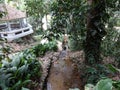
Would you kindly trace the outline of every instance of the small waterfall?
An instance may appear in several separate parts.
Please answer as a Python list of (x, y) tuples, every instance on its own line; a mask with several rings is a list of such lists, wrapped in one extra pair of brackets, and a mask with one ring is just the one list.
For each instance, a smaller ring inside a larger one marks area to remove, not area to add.
[(47, 85), (47, 90), (52, 90), (51, 84), (48, 82)]

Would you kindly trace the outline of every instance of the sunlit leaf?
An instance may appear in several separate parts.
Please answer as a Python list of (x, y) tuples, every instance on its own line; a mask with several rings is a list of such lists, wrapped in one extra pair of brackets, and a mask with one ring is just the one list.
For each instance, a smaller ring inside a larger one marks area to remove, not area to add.
[(102, 79), (104, 80), (100, 80), (95, 87), (95, 89), (93, 90), (112, 90), (113, 86), (112, 85), (112, 80), (110, 79)]

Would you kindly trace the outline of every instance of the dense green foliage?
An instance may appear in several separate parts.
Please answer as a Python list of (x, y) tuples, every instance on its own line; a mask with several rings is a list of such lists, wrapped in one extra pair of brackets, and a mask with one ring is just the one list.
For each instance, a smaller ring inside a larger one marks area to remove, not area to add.
[(53, 0), (52, 0), (25, 0), (26, 4), (25, 3), (27, 15), (30, 17), (29, 20), (35, 30), (41, 30), (39, 31), (43, 30), (43, 20), (42, 22), (43, 17), (50, 13), (51, 2), (52, 4)]
[(45, 53), (48, 51), (57, 51), (57, 46), (55, 41), (50, 41), (52, 42), (49, 42), (45, 44), (39, 44), (36, 46), (32, 48), (31, 49), (34, 54), (38, 57), (38, 56), (42, 56), (46, 54)]
[(120, 67), (120, 36), (119, 31), (117, 28), (116, 30), (114, 26), (116, 26), (116, 23), (118, 18), (111, 18), (109, 21), (108, 26), (106, 30), (107, 30), (107, 35), (105, 36), (101, 45), (101, 49), (103, 49), (101, 51), (102, 55), (106, 56), (105, 57), (109, 56), (114, 58), (115, 60), (115, 62), (116, 60), (118, 64), (115, 66)]
[(106, 66), (99, 64), (98, 64), (93, 67), (86, 67), (85, 72), (84, 70), (83, 78), (87, 79), (86, 80), (86, 83), (90, 83), (95, 84), (103, 77), (107, 77), (108, 74), (110, 74), (110, 72), (107, 68)]
[[(44, 15), (44, 7), (43, 7), (44, 4), (43, 4), (43, 0), (37, 0), (35, 1), (35, 0), (26, 0), (26, 11), (27, 11), (28, 16), (31, 16), (32, 17), (32, 22), (33, 22), (32, 25), (33, 25), (33, 28), (37, 29), (36, 28), (43, 28), (40, 25), (42, 25), (42, 19)], [(33, 23), (35, 23), (33, 24)]]
[(51, 31), (55, 33), (53, 34), (56, 34), (57, 39), (60, 33), (61, 34), (66, 34), (70, 35), (71, 41), (71, 43), (74, 49), (79, 49), (83, 46), (82, 45), (83, 40), (85, 40), (85, 30), (86, 32), (85, 28), (86, 22), (85, 17), (86, 19), (86, 14), (85, 14), (87, 11), (87, 5), (86, 1), (82, 0), (76, 0), (78, 1), (70, 0), (58, 0), (52, 4), (52, 14), (53, 18)]
[(120, 85), (120, 81), (115, 81), (111, 79), (107, 78), (109, 79), (103, 79), (99, 81), (96, 85), (93, 90), (114, 90), (112, 89), (116, 90), (119, 90), (120, 86), (118, 85)]
[[(107, 76), (108, 72), (109, 73), (107, 69), (106, 69), (104, 65), (102, 65), (101, 50), (101, 44), (103, 40), (108, 39), (108, 37), (105, 37), (107, 33), (105, 27), (109, 20), (109, 19), (111, 16), (109, 11), (113, 12), (117, 10), (118, 10), (119, 4), (120, 3), (116, 0), (114, 0), (114, 3), (107, 0), (105, 1), (106, 0), (97, 1), (97, 0), (95, 1), (93, 0), (88, 11), (87, 22), (87, 34), (86, 38), (84, 52), (85, 50), (85, 61), (86, 65), (90, 66), (90, 68), (91, 72), (89, 74), (89, 70), (85, 71), (87, 72), (86, 76), (87, 74), (87, 81), (92, 83), (96, 83), (101, 77), (101, 76), (103, 77)], [(113, 44), (111, 39), (110, 43), (111, 42)], [(103, 47), (104, 49), (106, 48), (104, 47)], [(102, 38), (104, 37), (105, 39)], [(109, 6), (108, 4), (109, 2)], [(111, 38), (113, 38), (112, 36)], [(109, 43), (108, 41), (107, 43)]]
[[(94, 3), (94, 4), (91, 8), (90, 6), (88, 7), (86, 2), (84, 1), (78, 1), (66, 0), (68, 1), (61, 0), (63, 1), (59, 0), (57, 2), (53, 3), (52, 10), (53, 16), (52, 27), (51, 31), (54, 33), (57, 38), (61, 34), (68, 33), (66, 34), (70, 35), (70, 38), (74, 44), (72, 44), (70, 45), (78, 49), (79, 47), (80, 49), (82, 44), (83, 46), (83, 42), (85, 39), (85, 35), (86, 31), (85, 28), (87, 23), (86, 22), (86, 12), (89, 10), (87, 9), (91, 10), (90, 13), (92, 13), (92, 10), (93, 8), (99, 13), (91, 15), (89, 18), (92, 18), (90, 25), (92, 22), (95, 29), (91, 28), (91, 36), (95, 39), (92, 41), (91, 40), (87, 40), (92, 44), (86, 43), (89, 45), (85, 47), (90, 47), (88, 46), (93, 45), (89, 50), (90, 52), (87, 51), (86, 53), (88, 53), (89, 64), (94, 66), (99, 60), (101, 63), (102, 59), (100, 56), (100, 54), (101, 50), (102, 50), (103, 54), (102, 52), (103, 57), (106, 53), (110, 55), (109, 49), (112, 53), (111, 54), (112, 57), (116, 57), (117, 58), (119, 64), (119, 41), (118, 36), (119, 38), (119, 33), (116, 31), (108, 29), (106, 30), (105, 26), (108, 22), (110, 17), (114, 17), (114, 13), (113, 12), (119, 9), (119, 0), (117, 3), (117, 0), (102, 2), (102, 1)], [(88, 73), (84, 75), (88, 75), (88, 82), (97, 82), (97, 78), (98, 80), (101, 76), (102, 77), (107, 75), (104, 73), (109, 73), (103, 65), (96, 65), (93, 69), (91, 66), (91, 73), (87, 68)], [(100, 47), (100, 45), (103, 40), (102, 47), (102, 49)], [(117, 42), (112, 40), (114, 38), (116, 38)], [(106, 31), (107, 31), (107, 35), (105, 38), (104, 35), (106, 34)], [(88, 34), (88, 39), (90, 38), (90, 34)], [(106, 47), (103, 47), (107, 45), (107, 49)], [(115, 47), (113, 48), (111, 50), (111, 47)], [(116, 45), (117, 45), (117, 47), (113, 46)], [(95, 42), (93, 41), (95, 40), (96, 40)], [(112, 16), (110, 15), (113, 14)], [(108, 38), (110, 37), (111, 39)], [(100, 38), (99, 40), (97, 39)], [(108, 40), (107, 42), (105, 41)], [(118, 44), (113, 44), (116, 43)], [(113, 21), (112, 23), (114, 23)], [(114, 35), (113, 33), (114, 31)], [(97, 45), (98, 43), (98, 47)], [(104, 37), (104, 40), (103, 38)], [(110, 43), (112, 44), (109, 44)], [(95, 55), (92, 55), (93, 54)], [(94, 58), (95, 57), (97, 58)]]
[[(106, 79), (107, 78), (100, 80), (96, 85), (94, 89), (95, 90), (113, 90), (113, 89), (115, 90), (119, 90), (120, 88), (120, 81), (119, 80), (117, 81), (118, 80), (113, 80), (108, 78)], [(120, 73), (120, 69), (115, 68), (113, 65), (109, 65), (109, 69), (114, 73)]]
[[(85, 90), (90, 90), (88, 89), (97, 90), (119, 90), (120, 88), (120, 81), (118, 80), (119, 81), (108, 78), (104, 78), (106, 77), (103, 78), (97, 82), (97, 84), (95, 86), (91, 84), (87, 84), (85, 87)], [(109, 65), (108, 66), (111, 72), (112, 71), (114, 74), (119, 73), (120, 73), (120, 69), (118, 69), (112, 65), (111, 64)]]
[(3, 3), (3, 0), (0, 0), (0, 3)]
[(27, 85), (35, 81), (36, 80), (38, 80), (41, 75), (41, 66), (38, 60), (36, 60), (36, 58), (34, 54), (32, 53), (34, 52), (29, 52), (29, 50), (24, 50), (26, 51), (17, 54), (13, 57), (12, 57), (11, 61), (7, 62), (9, 61), (3, 59), (1, 64), (0, 73), (0, 88), (3, 90), (22, 90), (23, 87), (27, 87)]
[(9, 55), (8, 57), (10, 49), (9, 47), (5, 47), (1, 49), (2, 53), (1, 51), (0, 61), (1, 59), (0, 68), (0, 88), (4, 89), (3, 90), (7, 89), (8, 90), (22, 90), (22, 88), (32, 88), (35, 86), (33, 85), (33, 87), (28, 85), (31, 85), (34, 84), (35, 81), (37, 85), (37, 82), (40, 82), (40, 78), (42, 70), (40, 62), (37, 59), (36, 61), (36, 57), (43, 55), (48, 51), (53, 51), (51, 50), (56, 51), (57, 49), (56, 42), (50, 41), (52, 42), (49, 42), (45, 44), (40, 44), (29, 49), (27, 49), (22, 52), (18, 53), (14, 55), (10, 58), (9, 59)]

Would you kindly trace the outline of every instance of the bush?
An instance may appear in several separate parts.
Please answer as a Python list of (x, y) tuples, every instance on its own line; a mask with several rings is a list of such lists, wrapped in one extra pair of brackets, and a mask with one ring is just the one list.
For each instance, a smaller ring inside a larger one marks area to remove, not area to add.
[(40, 78), (42, 70), (40, 62), (37, 59), (36, 61), (36, 57), (43, 55), (48, 51), (57, 51), (57, 46), (55, 41), (51, 41), (45, 44), (40, 44), (29, 49), (24, 50), (23, 52), (18, 52), (20, 53), (13, 55), (15, 56), (10, 59), (8, 56), (9, 52), (9, 48), (7, 47), (1, 48), (0, 59), (0, 89), (5, 90), (20, 90), (25, 89), (27, 90), (27, 87), (32, 87), (27, 85), (31, 84), (30, 85), (32, 84), (30, 83), (36, 82), (40, 82)]
[(111, 73), (110, 72), (107, 68), (108, 67), (103, 66), (105, 65), (99, 64), (98, 65), (94, 65), (94, 67), (86, 67), (84, 74), (83, 73), (83, 78), (87, 79), (86, 80), (86, 83), (96, 84), (102, 77), (108, 77), (106, 76)]
[(116, 62), (117, 60), (118, 66), (119, 68), (120, 64), (120, 36), (118, 31), (112, 28), (111, 29), (109, 28), (107, 35), (104, 39), (101, 45), (102, 51), (101, 49), (102, 55), (106, 56), (110, 56), (114, 58), (115, 58)]
[(57, 46), (56, 41), (51, 41), (45, 44), (39, 44), (36, 46), (30, 49), (33, 49), (33, 52), (37, 57), (43, 55), (48, 51), (57, 51)]
[[(41, 69), (42, 71), (41, 66), (38, 60), (36, 60), (36, 56), (34, 55), (32, 51), (28, 50), (23, 51), (25, 52), (21, 52), (18, 54), (14, 56), (16, 57), (12, 58), (11, 62), (5, 61), (7, 60), (2, 60), (2, 67), (0, 69), (0, 88), (3, 90), (22, 90), (22, 88), (27, 87), (28, 84), (35, 80), (39, 80), (37, 79), (40, 78), (41, 74), (40, 70), (41, 72)], [(33, 78), (34, 77), (36, 78)]]
[[(92, 85), (92, 90), (120, 90), (120, 80), (113, 80), (109, 78), (104, 78), (100, 80), (99, 80), (95, 86), (91, 84), (87, 84), (85, 87), (85, 90), (89, 90), (91, 87)], [(117, 68), (112, 65), (108, 65), (108, 67), (110, 70), (111, 71), (114, 73), (118, 72), (119, 73), (120, 73), (120, 69)]]

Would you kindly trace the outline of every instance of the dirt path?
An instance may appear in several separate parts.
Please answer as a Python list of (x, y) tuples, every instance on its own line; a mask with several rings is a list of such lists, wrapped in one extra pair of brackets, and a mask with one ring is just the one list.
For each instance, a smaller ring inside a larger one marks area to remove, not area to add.
[(37, 45), (41, 43), (40, 42), (36, 42), (28, 44), (23, 44), (11, 43), (10, 42), (5, 44), (5, 45), (9, 46), (12, 50), (13, 48), (13, 53), (19, 52), (32, 47)]

